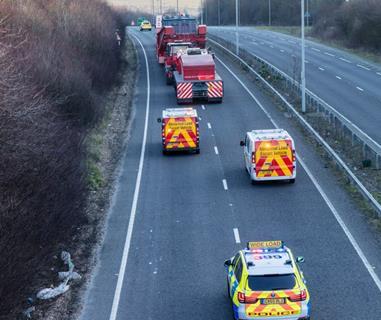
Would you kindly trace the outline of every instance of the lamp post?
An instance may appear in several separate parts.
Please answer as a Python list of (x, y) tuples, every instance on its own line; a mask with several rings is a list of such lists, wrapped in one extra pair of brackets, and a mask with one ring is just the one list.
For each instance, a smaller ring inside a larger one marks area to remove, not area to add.
[(272, 11), (271, 6), (271, 0), (269, 0), (269, 7), (268, 5), (269, 9), (269, 26), (271, 26), (272, 22), (272, 14), (271, 9)]
[(204, 24), (204, 18), (203, 20), (204, 10), (204, 6), (203, 8), (204, 4), (204, 0), (201, 0), (201, 24)]
[(205, 23), (207, 26), (208, 22), (208, 0), (206, 0), (205, 3)]
[(304, 1), (306, 0), (301, 0), (301, 60), (302, 58), (301, 65), (301, 84), (302, 104), (302, 113), (306, 113), (306, 100), (305, 93), (306, 89), (305, 68), (305, 14)]
[(236, 26), (235, 30), (236, 36), (236, 55), (239, 55), (239, 34), (238, 30), (239, 22), (239, 0), (235, 0), (236, 8)]
[(221, 23), (220, 16), (220, 8), (221, 10), (220, 5), (220, 0), (218, 0), (218, 26), (220, 26), (220, 21)]

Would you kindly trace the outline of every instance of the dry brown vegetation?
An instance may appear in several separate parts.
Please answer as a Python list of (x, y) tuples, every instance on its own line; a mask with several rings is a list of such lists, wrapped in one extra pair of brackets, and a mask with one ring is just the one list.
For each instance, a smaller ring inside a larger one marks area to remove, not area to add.
[(37, 282), (46, 274), (47, 261), (62, 248), (70, 249), (71, 241), (76, 230), (84, 222), (83, 206), (87, 191), (87, 172), (83, 141), (87, 128), (102, 117), (101, 93), (114, 82), (118, 63), (118, 50), (114, 33), (117, 27), (117, 18), (106, 4), (97, 0), (0, 0), (0, 196), (0, 319), (14, 319), (25, 298), (43, 284)]

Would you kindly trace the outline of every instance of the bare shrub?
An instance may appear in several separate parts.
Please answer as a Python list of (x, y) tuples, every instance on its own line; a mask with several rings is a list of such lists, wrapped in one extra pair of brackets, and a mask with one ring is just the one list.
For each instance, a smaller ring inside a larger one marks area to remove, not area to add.
[(69, 250), (73, 236), (80, 225), (86, 222), (83, 206), (87, 191), (86, 184), (86, 163), (82, 145), (86, 130), (86, 125), (90, 125), (102, 116), (103, 110), (98, 98), (105, 89), (114, 81), (118, 65), (118, 53), (114, 33), (117, 26), (114, 14), (106, 4), (97, 0), (0, 0), (0, 207), (0, 310), (0, 319), (16, 319), (15, 312), (24, 298), (39, 287), (51, 283), (40, 283), (42, 274), (46, 276), (48, 264), (52, 256), (62, 245)]

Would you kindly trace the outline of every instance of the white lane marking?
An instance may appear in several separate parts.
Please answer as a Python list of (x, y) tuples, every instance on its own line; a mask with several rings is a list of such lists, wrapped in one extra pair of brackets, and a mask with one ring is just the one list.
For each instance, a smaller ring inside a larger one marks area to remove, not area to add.
[(142, 49), (144, 56), (146, 68), (147, 86), (147, 98), (146, 103), (144, 131), (137, 177), (135, 187), (127, 232), (120, 266), (118, 274), (118, 278), (113, 300), (113, 302), (109, 320), (116, 320), (121, 294), (123, 284), (131, 241), (136, 213), (139, 196), (142, 174), (146, 148), (148, 125), (150, 105), (150, 77), (149, 66), (146, 52), (142, 43), (137, 37), (133, 35), (140, 45)]
[(361, 68), (365, 70), (370, 71), (371, 69), (365, 66), (358, 64), (357, 63), (357, 67)]
[(203, 105), (201, 105), (202, 109), (205, 110), (205, 106)]
[(241, 242), (238, 228), (233, 228), (233, 231), (235, 239), (236, 244), (240, 244)]
[(325, 69), (321, 67), (319, 67), (319, 70), (324, 71), (325, 71)]
[(282, 49), (279, 51), (283, 53), (286, 51)]
[(274, 46), (272, 45), (270, 45), (270, 48), (274, 48)]
[(329, 198), (307, 166), (302, 159), (298, 156), (298, 160), (317, 189), (321, 195), (334, 216), (336, 220), (344, 232), (353, 247), (363, 263), (365, 267), (375, 283), (381, 293), (381, 280), (375, 272), (358, 243), (348, 228)]
[(337, 79), (341, 80), (343, 79), (339, 76), (336, 76)]
[(307, 60), (305, 60), (305, 63), (307, 64), (311, 63)]
[(208, 129), (211, 129), (211, 124), (209, 122), (207, 123)]
[[(381, 292), (381, 281), (377, 274), (376, 274), (364, 253), (355, 239), (342, 219), (340, 215), (316, 179), (302, 159), (297, 154), (297, 158), (300, 163), (327, 205), (345, 234), (370, 275), (371, 276), (379, 291)], [(228, 66), (224, 63), (217, 57), (216, 58), (229, 72), (241, 85), (246, 91), (250, 95), (260, 108), (263, 111), (274, 126), (274, 127), (279, 128), (277, 124), (272, 118), (270, 114), (260, 102), (248, 88)]]
[(326, 52), (323, 54), (333, 57), (334, 57), (336, 56), (330, 53)]
[(311, 47), (313, 48), (311, 49), (317, 52), (321, 52), (322, 51), (316, 48)]
[(376, 72), (378, 73), (376, 74), (381, 76), (381, 72)]
[(356, 88), (360, 91), (363, 92), (365, 90), (363, 89), (362, 88), (357, 86)]
[(352, 62), (344, 58), (340, 57), (339, 59), (342, 61), (346, 62), (347, 63), (352, 63)]
[(216, 155), (219, 155), (219, 152), (217, 146), (214, 146), (214, 150)]
[(224, 190), (228, 190), (227, 182), (226, 179), (223, 179), (222, 181), (224, 189)]

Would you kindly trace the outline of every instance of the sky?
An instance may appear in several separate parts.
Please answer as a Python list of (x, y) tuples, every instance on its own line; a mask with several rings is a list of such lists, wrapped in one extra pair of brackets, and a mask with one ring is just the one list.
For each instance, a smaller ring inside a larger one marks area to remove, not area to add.
[[(112, 4), (126, 6), (132, 9), (142, 9), (147, 11), (152, 12), (152, 3), (155, 2), (156, 11), (159, 7), (160, 1), (162, 2), (163, 10), (164, 11), (171, 7), (174, 8), (176, 7), (176, 0), (106, 0)], [(179, 0), (179, 6), (180, 10), (188, 9), (189, 13), (194, 14), (197, 12), (202, 0)]]

